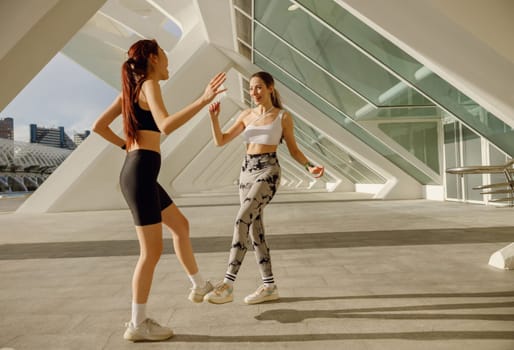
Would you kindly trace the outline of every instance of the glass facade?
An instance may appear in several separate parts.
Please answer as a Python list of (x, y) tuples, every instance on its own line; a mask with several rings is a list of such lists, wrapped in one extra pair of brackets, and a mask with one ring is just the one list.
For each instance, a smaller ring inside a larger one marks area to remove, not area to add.
[(514, 129), (483, 108), (466, 95), (459, 91), (425, 66), (411, 57), (367, 26), (334, 2), (328, 2), (309, 0), (298, 0), (307, 12), (325, 22), (383, 65), (410, 84), (436, 104), (453, 115), (463, 123), (488, 140), (510, 156), (514, 156)]
[[(432, 118), (437, 118), (433, 104), (425, 98), (347, 42), (338, 34), (305, 11), (288, 11), (288, 3), (256, 1), (254, 12), (254, 62), (264, 69), (271, 72), (279, 80), (368, 145), (423, 184), (431, 184), (440, 182), (440, 174), (426, 171), (401, 155), (372, 133), (362, 121), (382, 120), (390, 116), (398, 118), (408, 115), (418, 117), (414, 112), (419, 110), (424, 118), (429, 112)], [(438, 155), (437, 148), (434, 154)]]

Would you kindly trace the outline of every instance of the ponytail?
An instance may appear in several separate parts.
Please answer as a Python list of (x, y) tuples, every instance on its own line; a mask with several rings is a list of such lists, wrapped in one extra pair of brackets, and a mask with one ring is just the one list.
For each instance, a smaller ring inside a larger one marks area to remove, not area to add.
[(279, 93), (277, 89), (275, 88), (271, 94), (271, 101), (273, 106), (277, 108), (282, 109), (283, 107), (281, 102), (281, 98)]
[(123, 62), (121, 74), (122, 78), (122, 111), (124, 131), (126, 138), (126, 142), (127, 146), (132, 145), (136, 140), (137, 121), (135, 117), (134, 108), (134, 104), (133, 104), (136, 87), (136, 83), (133, 76), (131, 65), (129, 61)]

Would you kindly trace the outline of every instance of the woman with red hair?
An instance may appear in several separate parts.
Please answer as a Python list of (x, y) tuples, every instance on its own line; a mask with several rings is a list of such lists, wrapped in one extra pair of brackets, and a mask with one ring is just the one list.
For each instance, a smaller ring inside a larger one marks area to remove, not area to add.
[[(189, 235), (189, 222), (157, 181), (161, 163), (160, 150), (160, 139), (161, 133), (168, 135), (188, 121), (222, 92), (222, 85), (226, 78), (223, 72), (216, 75), (209, 83), (200, 97), (176, 113), (169, 115), (164, 104), (159, 81), (169, 79), (167, 55), (159, 46), (155, 40), (140, 40), (132, 45), (128, 52), (128, 59), (122, 64), (122, 92), (94, 123), (92, 129), (108, 141), (127, 151), (124, 164), (120, 174), (120, 186), (124, 197), (132, 214), (140, 246), (140, 255), (132, 278), (132, 317), (124, 334), (124, 338), (131, 341), (152, 340), (164, 340), (173, 336), (172, 330), (159, 324), (146, 316), (146, 307), (155, 268), (163, 251), (162, 223), (171, 231), (176, 255), (189, 277), (193, 285), (188, 298), (194, 302), (202, 302), (204, 295), (213, 289), (210, 282), (203, 279), (199, 271), (193, 252)], [(120, 137), (111, 130), (110, 125), (121, 113), (123, 120), (125, 138)]]

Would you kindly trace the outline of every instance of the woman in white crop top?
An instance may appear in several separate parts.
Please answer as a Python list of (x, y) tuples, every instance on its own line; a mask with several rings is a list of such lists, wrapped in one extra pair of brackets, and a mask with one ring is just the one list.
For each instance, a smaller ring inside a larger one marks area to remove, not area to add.
[(277, 90), (275, 89), (273, 76), (266, 72), (257, 72), (250, 78), (250, 94), (256, 106), (241, 113), (235, 122), (226, 132), (222, 132), (219, 121), (220, 102), (212, 103), (209, 108), (214, 141), (217, 146), (223, 146), (242, 133), (247, 147), (239, 180), (240, 208), (236, 218), (234, 232), (227, 270), (223, 280), (204, 299), (216, 305), (233, 301), (233, 285), (248, 248), (249, 237), (254, 248), (263, 284), (253, 293), (247, 296), (244, 300), (247, 304), (255, 304), (279, 298), (272, 271), (269, 250), (265, 240), (264, 227), (262, 220), (262, 213), (265, 206), (270, 202), (279, 186), (281, 171), (276, 152), (279, 143), (284, 140), (292, 157), (301, 164), (315, 177), (323, 176), (324, 168), (311, 163), (297, 146), (294, 134), (293, 120), (290, 114), (283, 110)]

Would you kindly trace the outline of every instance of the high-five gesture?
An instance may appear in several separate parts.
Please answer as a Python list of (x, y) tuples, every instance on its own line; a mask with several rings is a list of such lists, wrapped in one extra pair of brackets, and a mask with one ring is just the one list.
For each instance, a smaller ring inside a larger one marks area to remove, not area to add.
[(222, 88), (222, 84), (225, 82), (226, 78), (226, 73), (224, 72), (220, 72), (212, 79), (211, 80), (205, 89), (204, 94), (203, 92), (202, 99), (205, 104), (206, 104), (210, 103), (217, 95), (226, 91), (227, 89)]
[(216, 118), (219, 116), (220, 112), (220, 102), (215, 102), (209, 105), (209, 110), (211, 118)]

